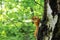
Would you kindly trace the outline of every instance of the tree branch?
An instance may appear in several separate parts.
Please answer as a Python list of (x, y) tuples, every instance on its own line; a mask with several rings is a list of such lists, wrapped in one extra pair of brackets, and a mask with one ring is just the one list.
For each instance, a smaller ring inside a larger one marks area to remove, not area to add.
[(43, 6), (34, 0), (34, 2), (42, 7), (45, 7)]

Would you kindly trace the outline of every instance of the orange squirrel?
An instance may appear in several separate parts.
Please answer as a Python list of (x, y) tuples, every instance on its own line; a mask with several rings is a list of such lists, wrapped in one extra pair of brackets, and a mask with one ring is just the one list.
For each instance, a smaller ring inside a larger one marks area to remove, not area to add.
[(32, 19), (32, 22), (35, 24), (36, 28), (35, 33), (34, 31), (34, 35), (36, 38), (38, 34), (39, 26), (40, 21), (39, 17), (34, 16)]

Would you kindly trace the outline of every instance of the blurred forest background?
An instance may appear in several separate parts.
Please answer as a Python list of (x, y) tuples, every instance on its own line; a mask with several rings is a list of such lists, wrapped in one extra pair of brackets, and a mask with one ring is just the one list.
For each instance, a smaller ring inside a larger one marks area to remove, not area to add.
[[(0, 0), (0, 40), (36, 40), (34, 36), (35, 26), (32, 22), (25, 22), (23, 21), (28, 20), (32, 18), (34, 16), (32, 15), (37, 16), (40, 18), (42, 18), (44, 11), (44, 0)], [(32, 14), (31, 9), (32, 7), (33, 12)]]

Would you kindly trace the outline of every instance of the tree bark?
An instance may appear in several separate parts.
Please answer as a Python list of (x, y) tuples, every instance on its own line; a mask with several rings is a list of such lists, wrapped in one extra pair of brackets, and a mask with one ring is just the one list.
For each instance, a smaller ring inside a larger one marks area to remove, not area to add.
[[(40, 27), (40, 30), (38, 31), (38, 35), (42, 34), (43, 36), (39, 36), (42, 37), (40, 39), (38, 37), (37, 40), (60, 40), (60, 0), (44, 0), (44, 15), (43, 15), (43, 20), (42, 20), (42, 23), (41, 23), (43, 26)], [(41, 30), (48, 29), (44, 31), (42, 33), (40, 33), (41, 32)], [(42, 27), (44, 27), (43, 29)], [(47, 34), (45, 34), (46, 32)], [(47, 25), (45, 26), (45, 25)], [(46, 27), (46, 26), (48, 26)], [(45, 26), (45, 27), (44, 26)], [(39, 33), (40, 33), (40, 34)], [(43, 34), (44, 34), (44, 35)]]
[(57, 8), (58, 18), (57, 25), (56, 23), (55, 28), (53, 34), (52, 40), (60, 40), (60, 0), (57, 0)]

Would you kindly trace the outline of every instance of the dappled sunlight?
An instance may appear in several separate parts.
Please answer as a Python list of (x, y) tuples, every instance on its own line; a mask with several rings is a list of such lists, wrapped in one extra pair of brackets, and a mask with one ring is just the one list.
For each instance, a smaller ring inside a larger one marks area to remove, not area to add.
[[(45, 6), (43, 5), (44, 3), (44, 2), (40, 0), (34, 0), (36, 1), (32, 0), (27, 1), (29, 0), (2, 0), (1, 4), (0, 5), (0, 36), (1, 34), (0, 39), (3, 40), (35, 40), (34, 34), (35, 26), (32, 22), (32, 18), (34, 14), (34, 16), (39, 16), (37, 17), (42, 18), (44, 8), (43, 10), (43, 7), (42, 7), (38, 4), (35, 3), (35, 1), (38, 3), (42, 2), (41, 3), (42, 6)], [(31, 7), (32, 9), (34, 11), (31, 11)]]

